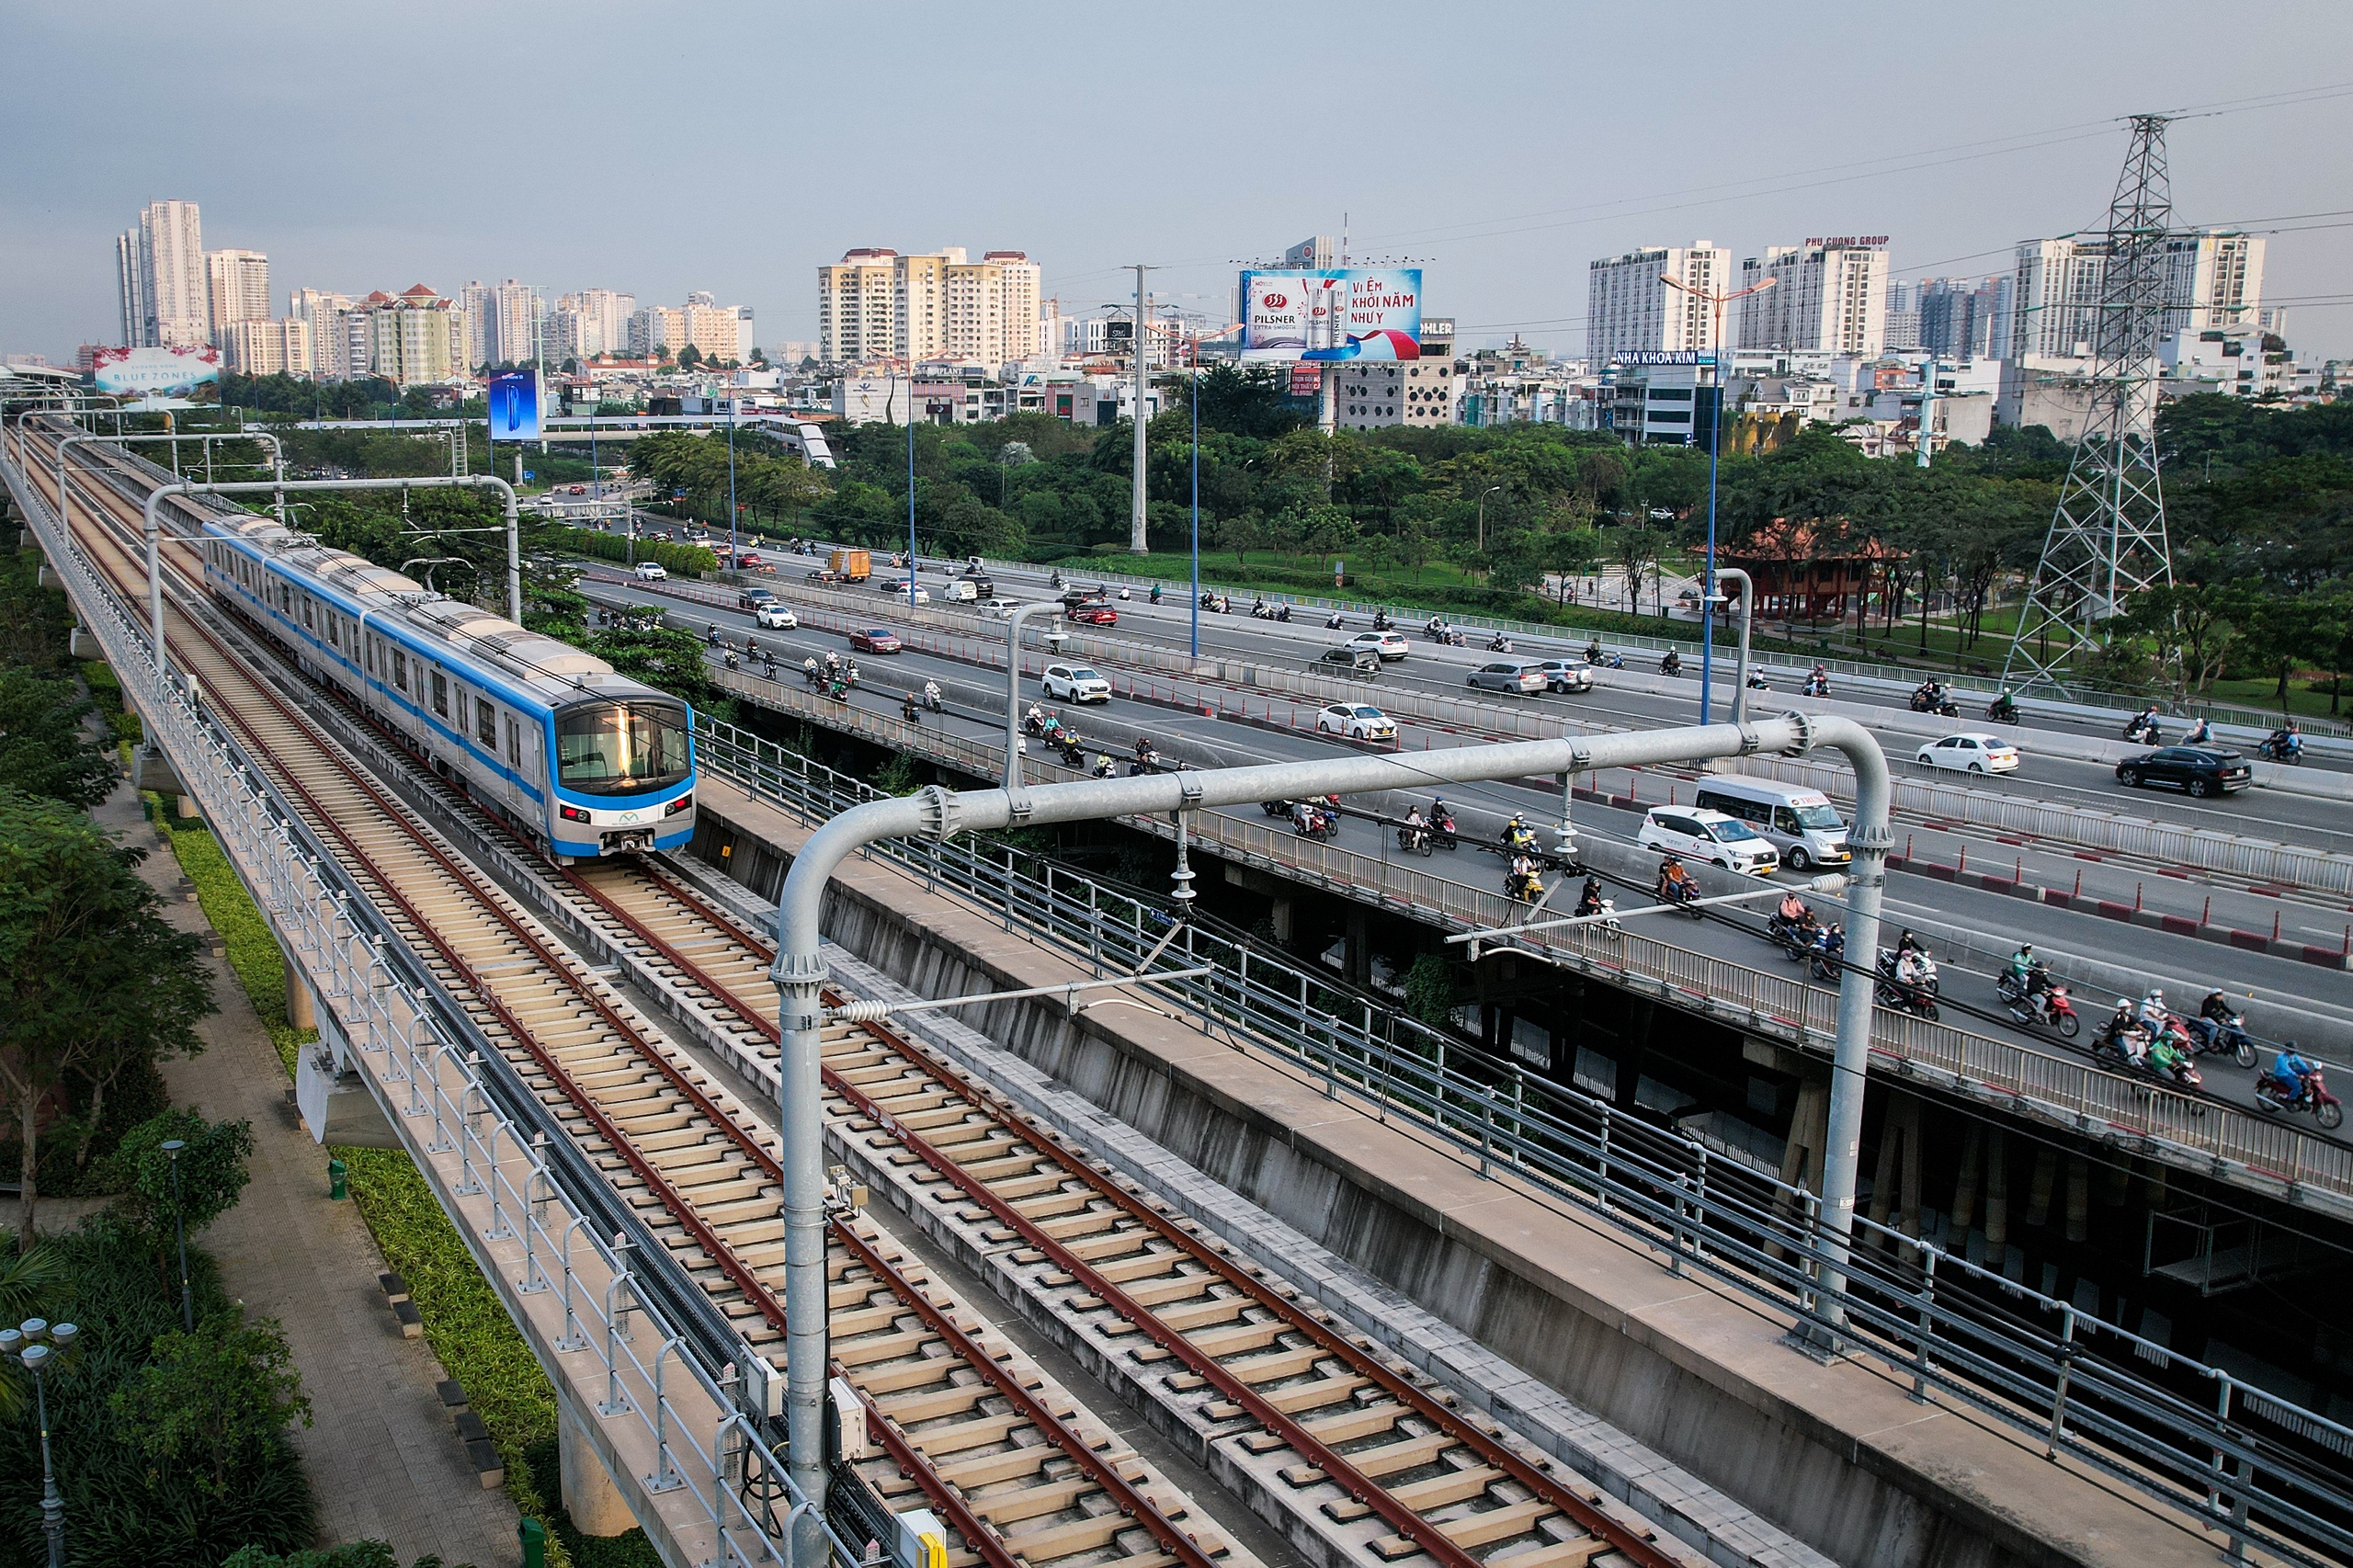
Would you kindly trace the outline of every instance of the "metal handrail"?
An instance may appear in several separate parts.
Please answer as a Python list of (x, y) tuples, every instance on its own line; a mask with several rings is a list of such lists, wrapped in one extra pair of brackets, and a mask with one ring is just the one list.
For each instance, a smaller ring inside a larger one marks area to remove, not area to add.
[[(1210, 1032), (1233, 1031), (1379, 1117), (1401, 1117), (1446, 1140), (1488, 1176), (1505, 1175), (1639, 1236), (1671, 1270), (1695, 1269), (1793, 1316), (1814, 1317), (1813, 1284), (1824, 1265), (1812, 1194), (1457, 1040), (1197, 919), (1169, 937), (1173, 917), (1162, 904), (1000, 842), (885, 841), (869, 848), (1101, 972), (1127, 972), (1166, 939), (1164, 961), (1212, 970), (1209, 976), (1154, 985)], [(2227, 1500), (2217, 1528), (2238, 1529), (2304, 1562), (2315, 1559), (2262, 1527), (2267, 1517), (2340, 1549), (2353, 1549), (2353, 1486), (2247, 1425), (2254, 1415), (2296, 1438), (2353, 1457), (2353, 1430), (2270, 1394), (2253, 1406), (2238, 1381), (1889, 1225), (1860, 1218), (1847, 1312), (1863, 1348), (1925, 1392), (1930, 1384), (2140, 1486), (2188, 1508)], [(878, 795), (871, 787), (723, 722), (699, 716), (701, 766), (808, 820), (822, 820)], [(2176, 1386), (2144, 1377), (2134, 1363), (2171, 1369)]]

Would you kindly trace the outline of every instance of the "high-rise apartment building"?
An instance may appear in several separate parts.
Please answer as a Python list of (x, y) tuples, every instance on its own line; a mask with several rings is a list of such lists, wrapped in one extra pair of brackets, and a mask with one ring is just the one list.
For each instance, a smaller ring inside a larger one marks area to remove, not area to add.
[[(2096, 352), (2099, 300), (2104, 283), (2107, 250), (2105, 235), (2078, 233), (2018, 244), (2012, 278), (2013, 316), (2009, 337), (2013, 355), (2086, 356)], [(2267, 244), (2265, 238), (2224, 229), (2169, 235), (2166, 245), (2165, 296), (2167, 311), (2162, 335), (2256, 329), (2260, 324), (2262, 283)]]
[(2104, 278), (2106, 254), (2104, 238), (2067, 235), (2052, 239), (2020, 242), (2016, 250), (2007, 357), (2010, 360), (2088, 356), (2097, 333), (2097, 305)]
[(510, 278), (487, 290), (490, 318), (484, 337), (488, 362), (499, 364), (525, 364), (533, 362), (540, 354), (539, 329), (542, 299), (538, 289)]
[(1596, 367), (1607, 366), (1614, 357), (1640, 352), (1711, 351), (1716, 347), (1713, 308), (1664, 280), (1668, 277), (1704, 294), (1728, 290), (1732, 270), (1731, 251), (1703, 239), (1688, 247), (1652, 246), (1589, 263), (1587, 336), (1588, 358)]
[(2002, 358), (2009, 353), (2007, 321), (2015, 278), (2006, 275), (1984, 278), (1927, 278), (1918, 283), (1916, 297), (1919, 324), (1918, 347), (1938, 355), (1959, 358)]
[(1741, 289), (1757, 289), (1769, 279), (1772, 286), (1742, 300), (1737, 345), (1741, 348), (1778, 348), (1864, 357), (1878, 355), (1885, 347), (1888, 270), (1886, 236), (1808, 239), (1802, 246), (1768, 246), (1762, 256), (1744, 260)]
[(492, 285), (471, 279), (461, 289), (456, 298), (467, 320), (466, 361), (471, 369), (494, 362), (494, 319), (495, 315)]
[(229, 328), (239, 322), (269, 320), (271, 315), (267, 256), (262, 252), (240, 249), (225, 249), (205, 253), (208, 299), (208, 329), (211, 342), (224, 347)]
[(369, 373), (383, 377), (403, 387), (419, 384), (446, 384), (465, 379), (472, 368), (465, 364), (468, 340), (467, 312), (458, 304), (419, 283), (396, 297), (371, 292), (359, 312), (367, 323)]
[(970, 358), (992, 366), (1028, 358), (1038, 349), (1041, 274), (1039, 266), (1018, 251), (991, 251), (974, 263), (962, 247), (946, 247), (938, 252), (909, 255), (881, 248), (852, 250), (837, 264), (818, 268), (821, 355), (829, 362), (856, 363), (881, 358)]
[(590, 289), (560, 296), (551, 315), (551, 332), (545, 352), (551, 360), (622, 352), (627, 347), (629, 319), (637, 311), (634, 296), (608, 289)]
[(209, 290), (198, 203), (169, 199), (152, 202), (140, 214), (138, 224), (117, 239), (118, 292), (126, 345), (133, 347), (202, 347), (210, 341), (211, 327)]
[(1919, 285), (1898, 282), (1888, 285), (1883, 347), (1888, 350), (1916, 350), (1922, 347), (1922, 325)]
[(230, 323), (222, 334), (221, 343), (226, 369), (244, 375), (259, 376), (282, 373), (305, 378), (312, 377), (314, 359), (311, 324), (305, 319), (291, 316), (276, 319), (244, 319)]
[(688, 303), (677, 312), (683, 343), (672, 346), (676, 351), (691, 345), (703, 361), (717, 363), (740, 359), (737, 307), (721, 307), (708, 302), (710, 296), (690, 297)]
[(311, 360), (307, 373), (319, 380), (336, 381), (353, 379), (350, 358), (350, 317), (356, 305), (348, 295), (310, 288), (290, 290), (287, 317), (306, 323)]
[(632, 358), (651, 358), (665, 348), (674, 356), (686, 345), (684, 310), (676, 307), (648, 306), (632, 312), (629, 321), (627, 335), (628, 351)]
[(2168, 240), (2166, 298), (2170, 308), (2164, 330), (2165, 335), (2234, 330), (2251, 332), (2258, 328), (2267, 241), (2263, 237), (2230, 231), (2218, 230), (2172, 235)]

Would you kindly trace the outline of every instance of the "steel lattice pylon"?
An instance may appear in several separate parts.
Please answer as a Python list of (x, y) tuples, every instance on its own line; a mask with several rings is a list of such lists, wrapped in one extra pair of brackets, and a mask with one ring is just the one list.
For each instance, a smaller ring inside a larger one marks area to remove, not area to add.
[(2015, 690), (2067, 687), (2077, 655), (2103, 645), (2098, 628), (2142, 589), (2173, 582), (2154, 432), (2158, 346), (2165, 324), (2171, 200), (2164, 139), (2166, 116), (2132, 117), (2132, 140), (2111, 203), (2105, 240), (2105, 269), (2095, 324), (2092, 393), (2080, 441), (2067, 474), (2004, 669), (2004, 684)]

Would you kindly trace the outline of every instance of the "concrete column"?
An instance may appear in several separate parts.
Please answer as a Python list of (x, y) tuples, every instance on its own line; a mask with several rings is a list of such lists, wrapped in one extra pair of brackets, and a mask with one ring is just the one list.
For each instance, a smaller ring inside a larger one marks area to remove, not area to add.
[(290, 1025), (298, 1030), (317, 1028), (314, 1007), (309, 987), (297, 966), (290, 960), (286, 965), (286, 1000)]
[(1370, 983), (1369, 915), (1361, 909), (1352, 908), (1347, 912), (1344, 958), (1346, 978), (1360, 985)]
[(2000, 1249), (2007, 1245), (2008, 1197), (2006, 1134), (2000, 1128), (1988, 1129), (1986, 1136), (1987, 1158), (1986, 1176), (1987, 1186), (1984, 1233), (1989, 1249)]
[(2026, 1221), (2030, 1226), (2040, 1227), (2047, 1224), (2056, 1175), (2056, 1153), (2046, 1145), (2038, 1151), (2029, 1190)]
[(184, 792), (173, 797), (176, 816), (182, 820), (194, 820), (199, 818), (200, 812), (193, 798)]
[(1271, 902), (1269, 915), (1274, 940), (1287, 949), (1294, 941), (1294, 902), (1287, 897), (1278, 897)]
[(621, 1535), (638, 1524), (567, 1399), (558, 1394), (561, 1500), (575, 1528), (585, 1537), (606, 1538)]
[(1950, 1210), (1951, 1232), (1963, 1242), (1975, 1222), (1978, 1188), (1983, 1170), (1984, 1130), (1982, 1126), (1972, 1122), (1966, 1132), (1961, 1165)]
[(2106, 1167), (2102, 1201), (2105, 1208), (2122, 1208), (2127, 1201), (2131, 1181), (2131, 1167), (2129, 1160), (2120, 1158), (2116, 1163)]
[[(1655, 1002), (1647, 998), (1629, 998), (1624, 1017), (1626, 1024), (1616, 1062), (1613, 1104), (1620, 1108), (1632, 1108), (1637, 1103), (1637, 1092), (1647, 1054), (1647, 1046), (1655, 1023), (1657, 1009)], [(1804, 1179), (1809, 1190), (1819, 1191), (1823, 1137), (1811, 1139), (1813, 1175)], [(1826, 1119), (1826, 1096), (1823, 1112)]]
[(2071, 1157), (2068, 1163), (2068, 1181), (2065, 1217), (2065, 1237), (2070, 1244), (2080, 1244), (2088, 1239), (2089, 1178), (2087, 1164), (2083, 1158)]

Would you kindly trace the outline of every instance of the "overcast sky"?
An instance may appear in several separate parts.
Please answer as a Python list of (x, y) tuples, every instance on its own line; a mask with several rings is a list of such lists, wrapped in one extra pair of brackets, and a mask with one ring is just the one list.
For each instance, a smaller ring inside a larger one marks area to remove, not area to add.
[(550, 291), (606, 285), (673, 304), (697, 288), (756, 310), (761, 345), (814, 337), (814, 268), (856, 245), (1026, 249), (1072, 312), (1116, 298), (1127, 262), (1158, 262), (1160, 295), (1222, 314), (1237, 261), (1346, 224), (1359, 259), (1423, 262), (1427, 309), (1457, 317), (1466, 345), (1524, 335), (1563, 352), (1582, 347), (1586, 262), (1641, 244), (1711, 239), (1740, 255), (1815, 235), (1888, 233), (1899, 277), (2005, 269), (2012, 242), (2100, 223), (2126, 142), (2118, 116), (2303, 92), (2306, 102), (2184, 117), (2168, 133), (2178, 221), (2290, 230), (2271, 238), (2265, 299), (2287, 303), (2290, 341), (2307, 362), (2353, 350), (2353, 5), (1983, 0), (1970, 6), (1507, 5), (896, 6), (529, 4), (66, 6), (0, 0), (0, 50), (12, 88), (0, 159), (0, 349), (62, 355), (119, 335), (111, 240), (152, 198), (199, 201), (206, 245), (267, 251), (277, 310), (296, 285), (358, 292), (517, 277)]

